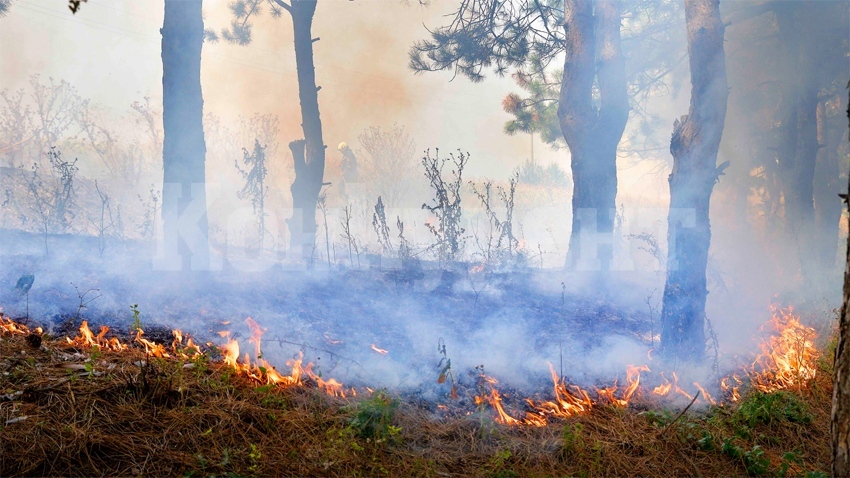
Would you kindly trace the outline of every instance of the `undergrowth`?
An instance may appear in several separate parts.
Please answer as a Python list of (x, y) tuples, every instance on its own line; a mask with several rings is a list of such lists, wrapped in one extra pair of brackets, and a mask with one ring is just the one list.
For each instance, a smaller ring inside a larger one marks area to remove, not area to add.
[[(203, 353), (183, 360), (145, 358), (139, 348), (122, 352), (72, 348), (62, 341), (46, 337), (38, 349), (27, 343), (25, 336), (0, 335), (0, 476), (77, 476), (127, 475), (168, 476), (449, 476), (513, 477), (538, 476), (823, 476), (829, 465), (830, 376), (822, 373), (808, 390), (744, 393), (739, 403), (679, 414), (647, 399), (636, 399), (634, 407), (644, 412), (599, 405), (591, 413), (553, 421), (546, 427), (508, 427), (494, 422), (489, 409), (467, 416), (457, 411), (445, 414), (383, 391), (363, 392), (355, 399), (334, 398), (310, 386), (283, 388), (255, 383)], [(87, 364), (68, 370), (62, 364)]]

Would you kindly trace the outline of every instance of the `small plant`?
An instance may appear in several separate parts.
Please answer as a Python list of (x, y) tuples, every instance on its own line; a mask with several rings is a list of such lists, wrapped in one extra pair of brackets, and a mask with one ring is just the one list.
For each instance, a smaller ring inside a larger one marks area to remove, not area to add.
[(812, 421), (812, 415), (806, 408), (805, 404), (794, 395), (786, 391), (778, 391), (770, 393), (754, 392), (748, 395), (740, 404), (736, 412), (736, 418), (751, 427), (759, 423), (769, 425), (776, 422), (809, 423)]
[(84, 365), (86, 372), (92, 374), (94, 370), (94, 366), (99, 359), (102, 355), (102, 353), (97, 345), (93, 345), (91, 353), (88, 361), (86, 361)]
[(372, 224), (376, 234), (378, 242), (384, 255), (389, 255), (393, 254), (393, 247), (390, 238), (390, 229), (387, 223), (385, 207), (381, 196), (378, 196), (377, 202), (374, 209)]
[(765, 455), (764, 451), (759, 445), (755, 445), (751, 450), (745, 452), (744, 448), (734, 443), (735, 438), (728, 438), (723, 441), (721, 450), (725, 454), (735, 459), (741, 460), (744, 465), (748, 475), (753, 476), (758, 476), (766, 474), (770, 463), (769, 459)]
[(140, 312), (138, 308), (138, 304), (135, 304), (130, 307), (133, 315), (133, 322), (131, 326), (131, 332), (138, 332), (142, 328), (140, 320)]
[(573, 452), (584, 447), (583, 438), (583, 425), (579, 423), (576, 424), (566, 424), (562, 430), (562, 449), (566, 452)]
[(707, 430), (703, 430), (702, 437), (696, 441), (697, 443), (702, 451), (713, 451), (715, 448), (715, 443), (714, 438), (711, 433)]
[[(81, 292), (79, 288), (72, 282), (70, 284), (74, 287), (76, 292), (78, 296), (79, 301), (78, 310), (76, 315), (76, 319), (80, 319), (81, 315), (81, 311), (86, 308), (88, 304), (101, 297), (100, 290), (98, 289), (91, 289)], [(93, 297), (86, 300), (86, 296), (91, 293), (97, 293), (97, 295)]]
[(751, 450), (744, 453), (743, 456), (744, 462), (748, 475), (753, 476), (760, 476), (766, 474), (768, 471), (770, 461), (765, 455), (764, 451), (759, 445), (755, 445)]
[(400, 428), (392, 425), (399, 404), (398, 400), (392, 397), (385, 390), (378, 390), (371, 397), (356, 404), (351, 409), (354, 414), (349, 423), (349, 427), (353, 429), (359, 437), (380, 440), (393, 439), (397, 438), (401, 430)]
[(652, 425), (659, 428), (663, 427), (670, 423), (673, 419), (674, 415), (671, 411), (667, 410), (663, 410), (657, 411), (653, 410), (649, 410), (638, 414), (645, 417), (650, 423)]
[(488, 466), (492, 472), (488, 475), (497, 478), (513, 478), (519, 475), (511, 470), (504, 468), (507, 466), (512, 455), (511, 451), (507, 449), (501, 449), (489, 461)]
[(248, 455), (251, 464), (247, 469), (252, 473), (256, 473), (259, 469), (260, 461), (262, 458), (262, 453), (259, 449), (255, 444), (252, 443), (249, 445), (250, 449)]
[(456, 384), (451, 368), (451, 361), (447, 356), (445, 343), (443, 339), (439, 337), (438, 342), (438, 351), (443, 357), (439, 362), (438, 367), (440, 370), (437, 380), (437, 384), (444, 384), (448, 378), (451, 384), (450, 398), (456, 400), (459, 398), (457, 392)]
[(348, 245), (349, 253), (349, 260), (351, 265), (354, 266), (354, 256), (356, 253), (358, 269), (360, 266), (360, 252), (356, 240), (353, 236), (351, 230), (352, 211), (350, 205), (348, 205), (343, 208), (343, 217), (341, 220), (342, 232), (341, 237), (345, 240)]
[(790, 469), (792, 464), (802, 465), (802, 461), (799, 455), (795, 452), (787, 452), (782, 455), (782, 459), (779, 470), (777, 472), (777, 476), (781, 477), (785, 477)]

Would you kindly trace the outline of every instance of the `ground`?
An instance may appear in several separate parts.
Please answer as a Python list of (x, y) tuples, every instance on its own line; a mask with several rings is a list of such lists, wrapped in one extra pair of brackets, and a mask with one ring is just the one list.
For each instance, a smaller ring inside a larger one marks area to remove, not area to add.
[(154, 358), (134, 346), (117, 352), (68, 343), (64, 338), (42, 337), (17, 327), (17, 332), (4, 331), (0, 337), (0, 475), (55, 476), (655, 476), (724, 476), (749, 475), (826, 476), (821, 472), (829, 469), (830, 360), (819, 359), (817, 378), (797, 390), (766, 393), (750, 390), (736, 403), (690, 410), (682, 416), (642, 390), (627, 408), (604, 404), (566, 419), (552, 419), (543, 428), (495, 423), (493, 411), (486, 403), (466, 410), (451, 403), (443, 414), (431, 403), (386, 391), (361, 389), (356, 398), (331, 397), (309, 380), (294, 386), (263, 385), (206, 354), (192, 354), (191, 358)]

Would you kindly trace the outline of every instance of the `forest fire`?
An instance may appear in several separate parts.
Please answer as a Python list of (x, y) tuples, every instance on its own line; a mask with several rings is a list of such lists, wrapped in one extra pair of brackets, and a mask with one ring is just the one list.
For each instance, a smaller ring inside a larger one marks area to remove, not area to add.
[[(549, 365), (554, 387), (555, 400), (537, 403), (529, 399), (527, 401), (531, 407), (544, 416), (549, 416), (562, 418), (566, 418), (576, 414), (585, 412), (590, 410), (594, 403), (587, 392), (579, 387), (574, 385), (568, 386), (565, 381), (560, 379), (555, 371), (553, 365)], [(575, 393), (570, 391), (571, 387)]]
[(88, 321), (83, 320), (79, 329), (80, 335), (72, 339), (66, 336), (66, 340), (69, 345), (88, 347), (92, 347), (96, 346), (102, 349), (119, 351), (127, 349), (127, 345), (121, 343), (118, 339), (114, 337), (107, 339), (106, 335), (110, 330), (108, 326), (101, 326), (99, 333), (96, 336), (89, 327)]
[(290, 375), (282, 375), (270, 364), (263, 358), (261, 348), (261, 337), (267, 331), (249, 316), (245, 321), (251, 333), (249, 343), (254, 344), (254, 360), (252, 364), (250, 355), (246, 352), (242, 361), (239, 361), (240, 349), (238, 341), (232, 338), (229, 331), (218, 332), (218, 334), (227, 340), (221, 348), (224, 363), (251, 378), (261, 383), (288, 386), (303, 386), (305, 377), (315, 382), (319, 388), (329, 395), (337, 397), (345, 397), (349, 395), (356, 395), (354, 388), (346, 390), (340, 382), (332, 378), (326, 380), (313, 372), (313, 362), (303, 366), (303, 352), (299, 352), (298, 358), (288, 360), (285, 364), (291, 368)]
[[(509, 426), (545, 426), (552, 418), (566, 418), (588, 412), (599, 404), (625, 408), (643, 391), (649, 397), (668, 397), (672, 394), (714, 405), (718, 403), (707, 389), (697, 382), (693, 382), (695, 393), (690, 393), (681, 387), (679, 373), (663, 372), (656, 374), (661, 383), (654, 387), (643, 389), (641, 375), (651, 373), (648, 365), (627, 366), (624, 386), (618, 386), (616, 379), (611, 386), (595, 388), (596, 399), (586, 390), (559, 377), (550, 363), (554, 400), (542, 401), (525, 398), (526, 410), (522, 418), (516, 418), (505, 410), (503, 394), (497, 389), (498, 379), (478, 370), (478, 393), (474, 398), (479, 409), (488, 405), (494, 410), (494, 421)], [(746, 382), (740, 377), (747, 377), (753, 388), (763, 392), (803, 387), (815, 377), (817, 352), (813, 342), (816, 336), (813, 328), (802, 325), (792, 309), (773, 308), (773, 316), (761, 329), (771, 329), (771, 335), (760, 343), (760, 352), (749, 368), (722, 378), (718, 385), (725, 401), (736, 402), (741, 398), (739, 388)], [(252, 346), (253, 358), (248, 351), (240, 358), (240, 343), (227, 331), (217, 332), (225, 341), (220, 347), (223, 363), (258, 383), (285, 386), (304, 386), (306, 380), (312, 381), (326, 394), (336, 397), (356, 396), (355, 388), (346, 389), (335, 378), (325, 379), (313, 371), (313, 363), (303, 364), (303, 353), (285, 363), (291, 369), (288, 375), (281, 374), (262, 356), (261, 341), (266, 329), (249, 316), (244, 320), (250, 332), (249, 342)], [(143, 347), (146, 356), (187, 359), (201, 353), (201, 348), (179, 329), (172, 330), (173, 340), (169, 347), (145, 338), (143, 329), (137, 328), (133, 341)], [(73, 338), (66, 337), (64, 343), (74, 346), (116, 351), (128, 350), (128, 345), (115, 337), (107, 337), (111, 328), (102, 325), (96, 335), (84, 319), (79, 328), (79, 335)], [(33, 333), (29, 328), (0, 315), (0, 330), (12, 334), (24, 335)], [(384, 356), (388, 352), (373, 343), (370, 349)], [(458, 399), (456, 389), (453, 384), (451, 397)], [(444, 383), (446, 378), (441, 375), (437, 383)], [(41, 327), (33, 330), (41, 335)]]
[(816, 376), (818, 352), (813, 342), (818, 336), (813, 328), (801, 324), (798, 316), (793, 313), (793, 308), (781, 309), (774, 307), (772, 319), (763, 326), (762, 330), (769, 326), (773, 332), (770, 337), (760, 343), (761, 352), (756, 358), (748, 374), (754, 388), (764, 392), (769, 392), (785, 389), (796, 389), (804, 386)]
[[(30, 329), (26, 326), (18, 323), (4, 316), (0, 312), (0, 331), (12, 334), (21, 335), (27, 334), (31, 333)], [(40, 326), (33, 331), (36, 333), (40, 334), (43, 332)]]

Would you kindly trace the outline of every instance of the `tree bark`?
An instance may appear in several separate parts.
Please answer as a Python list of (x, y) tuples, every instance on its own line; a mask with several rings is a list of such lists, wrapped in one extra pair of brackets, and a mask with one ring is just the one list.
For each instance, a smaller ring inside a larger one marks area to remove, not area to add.
[[(850, 304), (850, 238), (848, 238), (843, 294), (843, 303), (839, 319), (838, 338), (835, 354), (834, 365), (834, 386), (832, 402), (831, 438), (832, 444), (832, 475), (836, 477), (843, 477), (850, 476), (850, 316), (848, 316)], [(850, 119), (850, 106), (848, 106), (848, 119)], [(850, 181), (847, 188), (850, 195)], [(845, 204), (848, 198), (844, 196)]]
[(720, 171), (716, 165), (718, 150), (724, 126), (728, 94), (724, 45), (724, 27), (721, 19), (718, 0), (685, 0), (689, 59), (691, 75), (691, 98), (689, 114), (676, 121), (671, 142), (671, 153), (675, 162), (669, 178), (671, 200), (668, 221), (668, 246), (667, 275), (663, 299), (661, 345), (662, 353), (672, 359), (694, 362), (703, 360), (705, 348), (704, 324), (707, 293), (706, 282), (706, 268), (711, 236), (709, 218), (710, 197)]
[(206, 151), (203, 128), (203, 103), (200, 75), (201, 53), (203, 39), (202, 0), (166, 0), (162, 37), (163, 85), (163, 123), (164, 127), (162, 213), (164, 228), (163, 240), (165, 264), (170, 261), (174, 269), (182, 266), (182, 270), (208, 270), (209, 264), (208, 228), (205, 189), (205, 155)]
[[(571, 165), (574, 187), (572, 201), (572, 227), (566, 264), (567, 269), (585, 268), (606, 270), (610, 267), (617, 188), (616, 158), (618, 146), (627, 122), (629, 109), (624, 60), (620, 43), (621, 5), (619, 0), (566, 0), (565, 5), (564, 29), (566, 57), (559, 99), (558, 116), (561, 129), (571, 153)], [(593, 104), (592, 93), (594, 77), (598, 80), (600, 105), (597, 109)], [(582, 245), (589, 247), (593, 250), (582, 250)]]
[(802, 275), (806, 283), (810, 284), (815, 279), (814, 260), (814, 219), (815, 215), (814, 192), (814, 179), (818, 148), (817, 125), (818, 89), (812, 85), (813, 78), (805, 84), (799, 98), (794, 131), (797, 137), (793, 166), (788, 179), (785, 200), (788, 229), (795, 241)]
[[(826, 113), (826, 100), (822, 100), (818, 107), (818, 139), (819, 147), (815, 183), (821, 185), (814, 191), (815, 209), (815, 229), (817, 236), (817, 244), (814, 251), (817, 256), (817, 264), (821, 271), (830, 272), (835, 271), (837, 254), (839, 247), (839, 226), (842, 209), (841, 203), (835, 200), (836, 195), (841, 193), (841, 184), (840, 177), (843, 172), (839, 158), (839, 150), (842, 137), (845, 133), (843, 121), (830, 120)], [(843, 95), (839, 94), (839, 98), (843, 99)]]
[(316, 84), (311, 31), (312, 21), (317, 4), (317, 0), (293, 0), (291, 4), (291, 13), (293, 21), (295, 54), (304, 139), (291, 142), (289, 146), (293, 156), (296, 177), (291, 187), (293, 202), (293, 217), (287, 221), (289, 227), (293, 252), (307, 258), (312, 256), (317, 228), (315, 216), (318, 198), (322, 188), (325, 162), (325, 150), (318, 101), (318, 89)]

